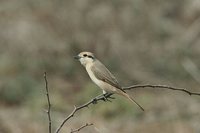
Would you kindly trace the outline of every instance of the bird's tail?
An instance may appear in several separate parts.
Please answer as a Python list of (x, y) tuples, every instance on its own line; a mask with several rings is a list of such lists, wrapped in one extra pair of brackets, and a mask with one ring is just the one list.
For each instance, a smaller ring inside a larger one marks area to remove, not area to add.
[(143, 112), (144, 110), (144, 108), (131, 97), (126, 93), (122, 91), (119, 92), (121, 93), (117, 93), (127, 98), (132, 102), (136, 104)]

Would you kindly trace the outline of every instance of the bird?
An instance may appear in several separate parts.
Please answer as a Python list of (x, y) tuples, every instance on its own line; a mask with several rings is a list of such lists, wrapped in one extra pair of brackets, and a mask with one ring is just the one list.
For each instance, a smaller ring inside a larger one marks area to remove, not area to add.
[(103, 93), (104, 95), (108, 93), (117, 94), (123, 96), (128, 99), (132, 102), (136, 104), (143, 112), (144, 110), (145, 109), (130, 96), (126, 93), (120, 85), (116, 78), (114, 76), (106, 67), (106, 66), (97, 59), (92, 52), (81, 52), (77, 55), (73, 57), (81, 62), (80, 63), (85, 67), (85, 68), (88, 74), (91, 79), (97, 86), (103, 90)]

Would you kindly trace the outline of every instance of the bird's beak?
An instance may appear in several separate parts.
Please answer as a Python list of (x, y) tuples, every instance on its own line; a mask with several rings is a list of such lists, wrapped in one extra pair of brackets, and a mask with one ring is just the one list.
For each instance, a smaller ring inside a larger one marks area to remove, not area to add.
[(78, 56), (74, 56), (74, 60), (75, 59), (79, 60), (81, 57), (77, 55)]

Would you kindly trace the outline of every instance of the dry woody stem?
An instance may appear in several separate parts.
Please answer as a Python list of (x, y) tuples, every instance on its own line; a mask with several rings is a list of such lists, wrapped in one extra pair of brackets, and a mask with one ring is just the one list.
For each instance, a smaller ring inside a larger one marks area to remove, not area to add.
[(89, 127), (87, 126), (92, 126), (94, 124), (90, 123), (91, 124), (86, 123), (86, 124), (74, 130), (70, 130), (72, 131), (69, 133), (73, 133), (78, 132), (84, 128)]
[(155, 88), (166, 89), (180, 91), (184, 92), (190, 95), (196, 95), (200, 96), (200, 93), (195, 92), (191, 92), (189, 91), (185, 88), (181, 88), (175, 87), (164, 85), (153, 85), (147, 84), (145, 85), (135, 85), (127, 87), (123, 87), (124, 90), (128, 90), (138, 88)]
[[(85, 108), (89, 108), (89, 106), (93, 104), (94, 105), (98, 103), (100, 101), (107, 101), (112, 102), (111, 100), (116, 98), (112, 97), (113, 94), (112, 93), (108, 93), (106, 94), (102, 94), (98, 96), (97, 96), (89, 101), (79, 106), (78, 107), (74, 106), (74, 110), (63, 120), (56, 130), (55, 133), (59, 133), (62, 128), (67, 121), (71, 118), (80, 110)], [(186, 88), (181, 88), (175, 87), (164, 85), (153, 85), (147, 84), (145, 85), (136, 85), (125, 87), (122, 88), (125, 90), (130, 90), (140, 88), (151, 88), (166, 89), (170, 90), (181, 91), (186, 93), (190, 95), (190, 96), (193, 95), (200, 96), (200, 93), (188, 91)], [(48, 83), (46, 73), (45, 71), (44, 76), (46, 87), (46, 93), (48, 104), (48, 109), (47, 111), (49, 123), (49, 133), (51, 133), (52, 129), (51, 128), (51, 113), (50, 115), (51, 105), (49, 96)], [(90, 124), (86, 123), (86, 124), (77, 129), (71, 131), (71, 133), (77, 132), (86, 127), (89, 126), (93, 125), (94, 124)]]
[(49, 126), (49, 133), (53, 132), (52, 131), (51, 122), (51, 106), (49, 94), (48, 83), (47, 78), (46, 74), (47, 75), (45, 71), (44, 73), (44, 78), (45, 82), (46, 94), (48, 105), (48, 110), (46, 111), (48, 116)]
[[(93, 104), (97, 104), (99, 100), (100, 101), (108, 101), (112, 102), (111, 101), (110, 99), (114, 99), (114, 97), (110, 97), (114, 94), (108, 94), (104, 95), (102, 94), (92, 99), (86, 103), (82, 105), (81, 105), (78, 107), (74, 106), (74, 109), (71, 114), (66, 117), (58, 128), (57, 127), (56, 133), (58, 133), (66, 122), (75, 115), (76, 112), (84, 108), (88, 108), (89, 106), (89, 105)], [(129, 90), (139, 88), (157, 88), (168, 89), (172, 90), (181, 91), (186, 93), (190, 95), (196, 95), (200, 96), (200, 93), (191, 92), (184, 88), (170, 87), (172, 86), (162, 85), (153, 85), (148, 84), (144, 85), (135, 85), (127, 87), (123, 87), (124, 90)]]

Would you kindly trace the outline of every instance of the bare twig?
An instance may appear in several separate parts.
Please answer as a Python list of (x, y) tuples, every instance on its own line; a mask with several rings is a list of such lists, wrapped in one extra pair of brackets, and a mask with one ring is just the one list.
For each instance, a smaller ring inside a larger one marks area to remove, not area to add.
[[(71, 114), (66, 117), (61, 124), (57, 129), (55, 133), (59, 133), (59, 132), (63, 126), (68, 120), (74, 116), (76, 112), (84, 108), (88, 108), (89, 106), (89, 105), (93, 104), (97, 104), (98, 101), (109, 101), (109, 97), (110, 99), (114, 99), (114, 97), (110, 97), (114, 94), (110, 93), (105, 95), (102, 94), (92, 99), (86, 103), (82, 105), (81, 105), (78, 107), (75, 106), (74, 109)], [(139, 88), (160, 88), (174, 90), (181, 91), (186, 93), (190, 95), (196, 95), (200, 96), (200, 93), (191, 92), (184, 88), (170, 87), (172, 86), (162, 85), (153, 85), (147, 84), (145, 85), (135, 85), (127, 87), (123, 87), (124, 90), (129, 90)]]
[(47, 75), (45, 71), (44, 74), (45, 85), (46, 91), (46, 95), (48, 103), (48, 110), (46, 112), (48, 116), (49, 126), (49, 133), (53, 132), (52, 131), (51, 124), (51, 105), (49, 96), (49, 92), (48, 85), (47, 76), (45, 75)]
[(73, 133), (78, 132), (84, 128), (90, 126), (94, 125), (93, 124), (93, 123), (88, 124), (87, 122), (86, 124), (74, 130), (70, 130), (72, 131), (69, 133)]
[(76, 112), (84, 108), (88, 108), (89, 106), (89, 105), (93, 104), (97, 104), (98, 101), (106, 101), (105, 97), (106, 98), (108, 99), (109, 98), (113, 99), (114, 98), (110, 96), (113, 94), (106, 94), (105, 96), (102, 94), (92, 99), (86, 103), (78, 107), (74, 106), (74, 109), (71, 113), (71, 114), (66, 117), (57, 129), (55, 133), (59, 133), (59, 132), (63, 126), (68, 120), (74, 116)]
[(183, 88), (174, 87), (165, 85), (153, 85), (147, 84), (145, 85), (135, 85), (127, 87), (123, 87), (124, 90), (129, 90), (137, 88), (157, 88), (168, 89), (172, 90), (181, 91), (186, 93), (190, 95), (196, 95), (200, 96), (200, 93), (192, 92), (188, 91), (187, 89)]

